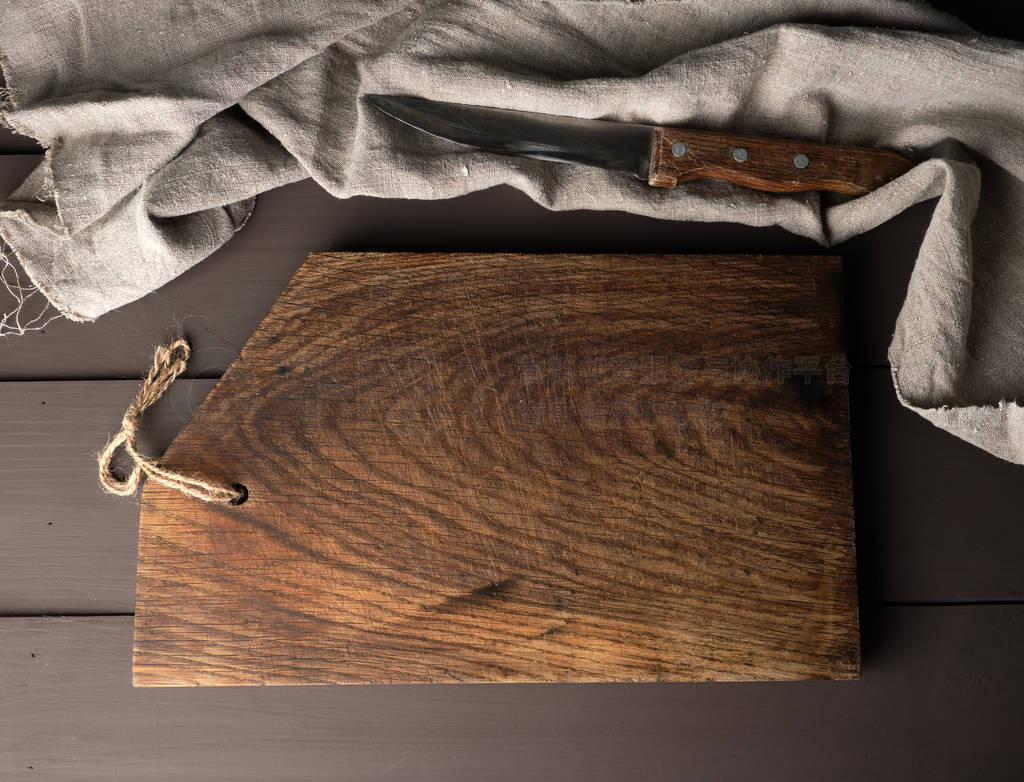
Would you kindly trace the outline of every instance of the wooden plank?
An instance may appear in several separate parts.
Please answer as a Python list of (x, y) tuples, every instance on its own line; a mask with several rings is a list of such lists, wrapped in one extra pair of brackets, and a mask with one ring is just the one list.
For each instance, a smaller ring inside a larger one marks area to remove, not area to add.
[[(118, 428), (124, 409), (138, 390), (138, 381), (80, 381), (0, 383), (0, 614), (44, 614), (70, 612), (116, 613), (133, 612), (139, 501), (103, 494), (97, 478), (96, 455)], [(162, 401), (146, 414), (143, 449), (161, 454), (215, 382), (208, 379), (176, 384)]]
[(855, 374), (850, 392), (855, 501), (861, 600), (946, 601), (1024, 599), (1024, 567), (1020, 566), (1024, 542), (1024, 467), (1002, 461), (936, 427), (898, 403), (887, 370)]
[(967, 779), (1020, 779), (1024, 770), (1017, 739), (1024, 716), (1024, 685), (1019, 674), (1019, 651), (1024, 641), (1024, 607), (1016, 606), (884, 608), (865, 613), (865, 665), (859, 682), (715, 683), (619, 685), (459, 686), (130, 689), (131, 618), (7, 619), (0, 624), (0, 778), (13, 782), (201, 779), (234, 782), (389, 779), (427, 781), (523, 779), (592, 780), (653, 779), (802, 779), (958, 782)]
[(5, 198), (10, 195), (42, 160), (42, 155), (36, 154), (0, 154), (0, 198)]
[[(898, 404), (885, 369), (853, 372), (851, 408), (855, 512), (860, 596), (863, 601), (956, 601), (1024, 599), (1024, 574), (1018, 553), (1024, 549), (1024, 526), (1019, 522), (1024, 493), (1019, 467), (998, 460), (936, 428)], [(127, 613), (134, 610), (135, 568), (139, 502), (100, 493), (96, 478), (94, 456), (118, 426), (123, 411), (137, 390), (138, 381), (0, 383), (3, 436), (0, 451), (0, 614)], [(146, 415), (142, 436), (149, 453), (162, 453), (214, 384), (213, 380), (186, 380), (175, 383), (168, 396)]]
[(0, 126), (0, 155), (39, 155), (42, 151), (42, 147), (31, 138), (18, 134), (7, 128)]
[(202, 502), (154, 482), (142, 494), (134, 669), (137, 685), (359, 683), (851, 678), (859, 669), (846, 384), (835, 382), (833, 367), (842, 367), (839, 260), (823, 257), (343, 253), (310, 255), (243, 351), (161, 460), (172, 469), (248, 487), (248, 500), (238, 508)]
[[(165, 341), (181, 324), (199, 353), (191, 373), (217, 377), (228, 366), (307, 253), (323, 249), (433, 251), (772, 253), (825, 253), (824, 248), (778, 229), (761, 229), (725, 223), (684, 223), (656, 220), (619, 212), (549, 212), (510, 188), (498, 188), (450, 201), (402, 201), (360, 198), (339, 201), (308, 180), (272, 191), (260, 197), (253, 219), (224, 248), (160, 290), (88, 325), (55, 320), (44, 333), (0, 341), (0, 380), (134, 377), (148, 363), (153, 345)], [(854, 365), (885, 365), (887, 347), (919, 244), (933, 206), (930, 202), (911, 209), (869, 233), (841, 245), (847, 284), (847, 352)], [(0, 193), (12, 190), (38, 160), (32, 156), (0, 156)]]

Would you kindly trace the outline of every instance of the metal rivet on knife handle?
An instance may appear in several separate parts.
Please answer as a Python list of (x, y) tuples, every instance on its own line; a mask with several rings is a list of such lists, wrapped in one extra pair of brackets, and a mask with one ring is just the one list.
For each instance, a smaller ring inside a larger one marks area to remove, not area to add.
[[(736, 135), (720, 132), (585, 119), (462, 104), (442, 103), (409, 96), (367, 95), (367, 102), (398, 120), (429, 133), (471, 147), (500, 154), (518, 155), (565, 163), (592, 166), (632, 175), (654, 187), (671, 187), (696, 179), (715, 179), (768, 192), (800, 192), (824, 190), (859, 196), (892, 180), (911, 169), (911, 161), (882, 149), (816, 144), (812, 142)], [(793, 174), (807, 160), (800, 177)]]
[[(755, 137), (692, 129), (655, 127), (652, 139), (647, 181), (654, 187), (671, 187), (699, 179), (718, 179), (738, 185), (770, 192), (800, 192), (824, 190), (853, 195), (862, 195), (906, 172), (912, 166), (909, 161), (894, 153), (878, 149), (826, 145), (803, 141)], [(673, 143), (684, 141), (688, 149), (684, 157), (676, 157), (671, 151)]]

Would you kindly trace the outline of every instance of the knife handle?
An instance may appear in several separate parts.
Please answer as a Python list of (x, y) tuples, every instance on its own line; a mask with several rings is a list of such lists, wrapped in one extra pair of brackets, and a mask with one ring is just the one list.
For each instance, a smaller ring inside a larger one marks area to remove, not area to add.
[(674, 187), (681, 182), (711, 178), (758, 190), (773, 192), (832, 191), (852, 195), (862, 195), (888, 182), (910, 169), (911, 162), (896, 153), (876, 149), (836, 146), (675, 128), (655, 127), (648, 182), (655, 187)]

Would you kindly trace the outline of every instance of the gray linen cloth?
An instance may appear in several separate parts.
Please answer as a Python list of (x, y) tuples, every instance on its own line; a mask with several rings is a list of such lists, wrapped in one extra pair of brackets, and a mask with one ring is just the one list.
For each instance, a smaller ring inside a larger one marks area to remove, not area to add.
[[(890, 349), (893, 379), (900, 399), (931, 422), (1007, 460), (1024, 460), (1024, 292), (1024, 49), (1012, 42), (979, 37), (966, 26), (917, 2), (890, 0), (649, 0), (643, 3), (614, 0), (358, 0), (79, 2), (75, 0), (0, 0), (0, 63), (7, 86), (2, 121), (48, 146), (45, 161), (0, 208), (0, 231), (33, 282), (69, 319), (90, 320), (152, 291), (207, 256), (243, 226), (260, 191), (310, 176), (337, 197), (448, 198), (505, 182), (551, 209), (617, 209), (673, 220), (733, 221), (758, 226), (777, 225), (825, 244), (844, 241), (922, 200), (939, 199), (920, 251)], [(918, 163), (909, 173), (871, 194), (826, 209), (816, 194), (768, 195), (709, 181), (661, 191), (621, 175), (480, 153), (408, 129), (366, 107), (361, 95), (389, 93), (578, 116), (697, 127), (902, 150)]]

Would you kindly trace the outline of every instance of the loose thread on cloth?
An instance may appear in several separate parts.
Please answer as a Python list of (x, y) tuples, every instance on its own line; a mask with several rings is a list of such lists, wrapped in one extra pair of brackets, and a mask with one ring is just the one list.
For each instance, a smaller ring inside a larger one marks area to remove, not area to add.
[(0, 289), (5, 290), (13, 302), (14, 308), (0, 313), (0, 336), (23, 335), (32, 331), (42, 331), (48, 325), (62, 316), (39, 291), (35, 286), (23, 281), (17, 268), (0, 245)]
[[(186, 369), (191, 350), (187, 340), (180, 338), (167, 345), (157, 347), (152, 366), (137, 396), (124, 415), (121, 428), (100, 454), (98, 459), (100, 483), (107, 492), (123, 496), (133, 495), (137, 491), (143, 473), (152, 480), (203, 501), (239, 505), (247, 498), (247, 490), (241, 486), (229, 486), (186, 475), (161, 465), (158, 460), (143, 455), (138, 450), (136, 440), (144, 412), (162, 397), (174, 380)], [(121, 445), (132, 458), (134, 466), (123, 479), (113, 472), (112, 461), (115, 453)]]

